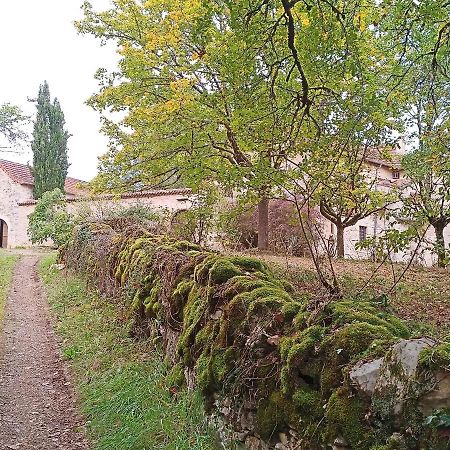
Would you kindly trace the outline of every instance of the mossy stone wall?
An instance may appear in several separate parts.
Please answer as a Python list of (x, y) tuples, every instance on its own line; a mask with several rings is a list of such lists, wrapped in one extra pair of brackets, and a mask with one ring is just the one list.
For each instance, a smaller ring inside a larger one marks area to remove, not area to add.
[[(369, 399), (362, 396), (350, 386), (348, 371), (358, 361), (382, 356), (392, 344), (410, 335), (407, 326), (391, 313), (376, 304), (351, 299), (317, 304), (310, 301), (308, 293), (295, 291), (290, 284), (276, 276), (268, 265), (254, 258), (223, 255), (203, 249), (188, 242), (174, 241), (165, 236), (155, 236), (141, 229), (116, 231), (104, 224), (85, 224), (77, 229), (71, 242), (62, 250), (61, 257), (69, 267), (84, 273), (95, 286), (110, 299), (123, 302), (128, 308), (132, 334), (137, 337), (151, 337), (162, 346), (167, 356), (174, 364), (170, 381), (179, 388), (188, 381), (204, 393), (206, 407), (213, 413), (224, 416), (224, 422), (244, 440), (251, 434), (263, 439), (270, 448), (280, 448), (280, 436), (295, 436), (299, 449), (324, 449), (338, 436), (355, 450), (373, 450), (385, 448), (393, 432), (410, 433), (414, 447), (419, 449), (424, 435), (420, 424), (420, 435), (415, 431), (410, 423), (384, 424)], [(217, 411), (216, 405), (223, 405), (224, 400), (228, 406)]]

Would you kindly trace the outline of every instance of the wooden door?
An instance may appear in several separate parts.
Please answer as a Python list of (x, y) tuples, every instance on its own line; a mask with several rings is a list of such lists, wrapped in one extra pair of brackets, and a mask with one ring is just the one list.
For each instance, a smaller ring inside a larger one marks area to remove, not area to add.
[(8, 227), (6, 223), (2, 220), (0, 220), (0, 244), (1, 248), (7, 248), (8, 244)]

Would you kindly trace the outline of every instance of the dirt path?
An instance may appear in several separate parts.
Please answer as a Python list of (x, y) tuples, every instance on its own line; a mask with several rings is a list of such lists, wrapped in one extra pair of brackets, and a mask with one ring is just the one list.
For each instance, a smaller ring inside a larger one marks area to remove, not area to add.
[(3, 333), (0, 338), (0, 450), (86, 450), (88, 447), (81, 431), (82, 424), (77, 414), (74, 398), (64, 365), (59, 356), (57, 343), (50, 324), (48, 308), (36, 270), (36, 266), (39, 259), (38, 255), (23, 255), (15, 268), (13, 283), (7, 303), (3, 328)]

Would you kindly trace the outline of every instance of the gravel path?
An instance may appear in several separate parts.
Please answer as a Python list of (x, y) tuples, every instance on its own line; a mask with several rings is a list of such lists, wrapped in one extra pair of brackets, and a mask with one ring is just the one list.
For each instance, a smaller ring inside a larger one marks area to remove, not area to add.
[(23, 255), (16, 266), (12, 285), (6, 307), (3, 332), (0, 338), (0, 450), (87, 450), (88, 446), (82, 432), (83, 426), (76, 410), (76, 405), (69, 378), (64, 364), (59, 355), (58, 346), (50, 323), (48, 306), (35, 268), (39, 259), (39, 255)]

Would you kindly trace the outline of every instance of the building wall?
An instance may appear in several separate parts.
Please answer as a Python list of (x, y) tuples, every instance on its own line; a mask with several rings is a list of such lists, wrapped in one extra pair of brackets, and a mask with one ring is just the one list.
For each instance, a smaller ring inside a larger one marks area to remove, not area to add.
[(168, 195), (161, 195), (150, 197), (141, 197), (117, 199), (101, 199), (87, 200), (76, 202), (72, 202), (68, 203), (68, 210), (71, 212), (76, 212), (88, 208), (94, 212), (98, 211), (100, 214), (102, 210), (107, 210), (123, 208), (127, 208), (135, 206), (145, 206), (161, 210), (176, 211), (182, 209), (190, 208), (191, 203), (186, 194), (170, 194)]
[(18, 203), (32, 198), (32, 188), (28, 186), (23, 186), (14, 182), (0, 169), (0, 219), (4, 220), (8, 227), (8, 240), (7, 244), (8, 248), (19, 246), (21, 241), (23, 240), (21, 236), (22, 221), (23, 219), (19, 209)]
[[(401, 231), (406, 228), (398, 223), (394, 225), (382, 217), (376, 215), (372, 215), (345, 229), (344, 234), (344, 250), (345, 258), (352, 259), (370, 259), (372, 255), (369, 250), (360, 250), (355, 247), (360, 239), (360, 227), (365, 226), (367, 231), (367, 237), (372, 237), (381, 235), (385, 230), (394, 229)], [(429, 245), (423, 244), (416, 252), (415, 262), (428, 266), (436, 265), (437, 261), (436, 255), (428, 249)], [(408, 262), (411, 256), (416, 249), (416, 245), (411, 245), (410, 249), (404, 252), (399, 252), (392, 255), (393, 262)], [(332, 236), (336, 241), (336, 230), (334, 225), (328, 220), (323, 218), (322, 223), (322, 228), (326, 241)], [(430, 243), (435, 243), (434, 229), (431, 226), (426, 233), (424, 241)], [(444, 229), (444, 237), (447, 249), (450, 243), (450, 224)]]
[[(11, 180), (4, 172), (0, 170), (0, 219), (4, 220), (8, 227), (8, 247), (28, 247), (32, 245), (27, 234), (28, 222), (28, 216), (34, 211), (35, 205), (19, 205), (19, 203), (24, 202), (32, 198), (32, 187), (19, 185)], [(158, 209), (162, 209), (174, 212), (178, 210), (188, 209), (191, 203), (185, 194), (171, 194), (149, 197), (140, 197), (115, 200), (109, 199), (85, 200), (77, 202), (69, 202), (69, 211), (76, 212), (88, 209), (94, 214), (101, 215), (104, 210), (134, 206), (148, 206)], [(360, 237), (360, 227), (365, 226), (367, 230), (367, 236), (376, 236), (393, 226), (385, 218), (373, 215), (360, 221), (355, 225), (346, 229), (344, 234), (345, 256), (352, 259), (365, 259), (371, 257), (370, 252), (366, 250), (357, 250), (355, 247)], [(383, 166), (369, 165), (380, 181), (392, 180), (392, 170)], [(418, 253), (417, 260), (427, 265), (436, 264), (436, 256), (428, 250), (421, 249)], [(335, 230), (330, 222), (323, 218), (322, 225), (324, 236), (326, 240), (331, 236), (335, 237)], [(407, 261), (410, 253), (399, 253), (392, 256), (394, 261)], [(443, 231), (447, 247), (450, 242), (450, 225)], [(434, 230), (430, 228), (427, 233), (426, 238), (429, 242), (435, 242)], [(390, 189), (385, 184), (378, 189), (386, 190)], [(395, 224), (396, 229), (402, 229), (401, 225)]]
[[(187, 198), (186, 194), (171, 194), (151, 197), (130, 198), (113, 200), (86, 200), (68, 203), (68, 211), (74, 213), (89, 210), (91, 213), (100, 217), (103, 212), (113, 209), (127, 208), (133, 206), (145, 206), (167, 211), (172, 212), (189, 208), (191, 203)], [(18, 201), (8, 206), (10, 211), (14, 211), (13, 235), (9, 243), (9, 247), (30, 247), (32, 244), (27, 234), (28, 222), (28, 216), (35, 210), (35, 205), (18, 205)], [(30, 196), (22, 200), (28, 200)]]

